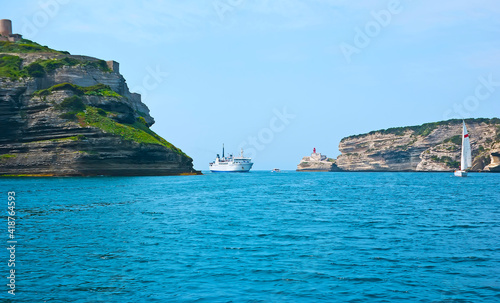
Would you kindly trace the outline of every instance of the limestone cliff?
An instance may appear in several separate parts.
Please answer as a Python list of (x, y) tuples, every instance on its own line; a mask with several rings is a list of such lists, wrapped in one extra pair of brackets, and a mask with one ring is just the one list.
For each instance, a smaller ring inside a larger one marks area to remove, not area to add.
[(69, 53), (55, 51), (27, 40), (22, 40), (15, 43), (0, 41), (0, 175), (67, 176), (110, 175), (120, 176), (192, 174), (197, 172), (193, 168), (192, 159), (177, 148), (149, 129), (155, 120), (150, 116), (148, 107), (141, 101), (140, 95), (130, 92), (116, 62), (107, 62), (91, 57), (70, 55)]
[[(385, 130), (375, 131), (365, 134), (347, 137), (341, 140), (339, 147), (341, 154), (337, 159), (336, 163), (339, 168), (345, 171), (452, 171), (460, 167), (462, 120), (450, 120), (441, 122), (430, 123), (419, 126), (394, 128)], [(469, 119), (465, 120), (470, 135), (473, 159), (472, 171), (500, 171), (500, 119)]]

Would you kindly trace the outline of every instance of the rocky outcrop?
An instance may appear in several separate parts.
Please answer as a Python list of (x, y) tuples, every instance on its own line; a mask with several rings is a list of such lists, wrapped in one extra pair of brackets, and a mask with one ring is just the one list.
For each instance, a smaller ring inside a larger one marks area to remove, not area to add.
[(301, 162), (297, 166), (297, 171), (321, 172), (329, 172), (340, 171), (336, 164), (336, 160), (328, 157), (319, 153), (312, 153), (311, 156), (307, 156), (302, 158)]
[(0, 175), (67, 176), (107, 175), (122, 176), (198, 174), (193, 168), (191, 158), (149, 129), (155, 120), (150, 116), (148, 107), (141, 101), (140, 95), (130, 92), (122, 75), (118, 71), (116, 62), (114, 70), (108, 68), (103, 61), (92, 57), (76, 56), (58, 52), (8, 53), (8, 59), (0, 50), (0, 66), (8, 66), (6, 60), (20, 58), (21, 65), (16, 69), (15, 65), (10, 75), (20, 73), (19, 77), (0, 75)]
[[(462, 120), (449, 120), (441, 122), (424, 124), (420, 126), (396, 128), (371, 132), (367, 134), (353, 136), (342, 139), (339, 145), (340, 155), (337, 159), (336, 164), (342, 171), (452, 171), (460, 167)], [(469, 119), (465, 120), (470, 135), (473, 159), (472, 171), (500, 171), (500, 162), (498, 156), (500, 152), (500, 119)]]
[[(492, 152), (490, 156), (491, 158), (490, 164), (485, 167), (486, 172), (487, 171), (496, 172), (500, 172), (500, 151), (495, 151), (497, 152)], [(500, 150), (499, 148), (498, 150)]]

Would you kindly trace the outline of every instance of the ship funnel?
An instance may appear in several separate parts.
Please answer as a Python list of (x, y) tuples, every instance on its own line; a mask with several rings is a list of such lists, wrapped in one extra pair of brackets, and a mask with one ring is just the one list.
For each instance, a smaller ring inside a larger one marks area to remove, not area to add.
[(224, 159), (224, 143), (223, 146), (222, 156)]

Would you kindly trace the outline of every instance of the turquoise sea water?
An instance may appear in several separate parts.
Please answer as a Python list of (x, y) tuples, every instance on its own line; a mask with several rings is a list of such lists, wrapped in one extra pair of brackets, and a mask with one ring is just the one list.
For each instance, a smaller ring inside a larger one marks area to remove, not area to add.
[(4, 237), (0, 238), (7, 247), (7, 191), (16, 191), (16, 297), (7, 293), (9, 252), (4, 249), (0, 257), (0, 269), (3, 280), (0, 297), (1, 302), (140, 302), (500, 302), (500, 174), (473, 174), (468, 178), (457, 178), (448, 173), (342, 173), (252, 172), (247, 174), (210, 174), (184, 177), (84, 178), (9, 178), (0, 180), (4, 220)]

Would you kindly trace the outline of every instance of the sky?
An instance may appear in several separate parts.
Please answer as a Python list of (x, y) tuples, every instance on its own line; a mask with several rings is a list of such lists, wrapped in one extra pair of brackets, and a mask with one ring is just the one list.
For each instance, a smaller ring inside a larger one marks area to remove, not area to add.
[(314, 148), (330, 157), (339, 156), (338, 144), (343, 137), (391, 127), (407, 126), (456, 118), (500, 117), (500, 2), (496, 0), (420, 0), (365, 0), (361, 1), (333, 0), (157, 0), (140, 1), (0, 0), (0, 19), (12, 19), (14, 32), (43, 45), (77, 54), (117, 61), (131, 91), (140, 93), (156, 121), (153, 130), (192, 157), (196, 169), (205, 170), (225, 143), (226, 153), (238, 154), (242, 147), (253, 160), (255, 170), (294, 169), (303, 156), (308, 156)]

